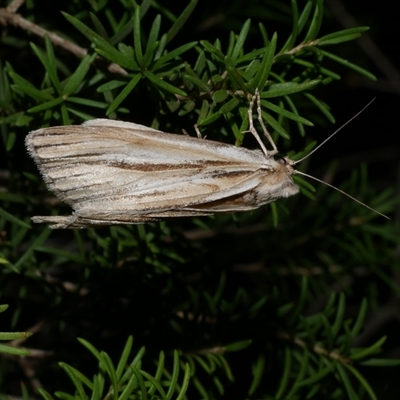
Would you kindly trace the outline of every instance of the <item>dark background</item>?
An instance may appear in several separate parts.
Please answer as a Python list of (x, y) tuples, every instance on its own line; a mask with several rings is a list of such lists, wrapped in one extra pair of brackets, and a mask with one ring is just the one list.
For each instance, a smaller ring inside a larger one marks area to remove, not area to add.
[[(341, 29), (366, 25), (372, 28), (359, 39), (333, 47), (333, 52), (368, 70), (377, 76), (377, 81), (373, 82), (344, 67), (334, 67), (342, 76), (341, 81), (316, 89), (316, 95), (331, 106), (331, 111), (337, 122), (334, 126), (320, 116), (316, 116), (315, 127), (307, 129), (314, 139), (320, 142), (354, 115), (372, 99), (377, 98), (363, 113), (313, 156), (309, 170), (314, 175), (323, 177), (332, 159), (339, 158), (338, 173), (335, 184), (345, 179), (349, 167), (368, 162), (370, 184), (381, 190), (391, 187), (399, 187), (399, 166), (400, 144), (398, 128), (398, 120), (400, 113), (399, 31), (400, 3), (389, 1), (374, 2), (354, 1), (348, 2), (331, 0), (326, 2), (325, 15), (320, 36)], [(185, 30), (185, 39), (227, 37), (231, 29), (238, 32), (246, 18), (251, 17), (253, 22), (257, 22), (259, 15), (255, 10), (263, 5), (262, 1), (200, 1)], [(387, 358), (400, 356), (399, 327), (394, 322), (398, 316), (398, 309), (391, 316), (381, 311), (372, 314), (367, 322), (363, 345), (388, 333), (390, 351), (382, 355)], [(398, 368), (384, 369), (381, 377), (374, 368), (374, 376), (369, 376), (368, 368), (363, 372), (379, 394), (386, 393), (384, 399), (398, 398), (400, 393), (397, 383)], [(14, 65), (22, 76), (28, 76), (31, 69), (34, 76), (34, 68), (42, 68), (36, 59), (32, 65), (32, 55), (30, 49), (23, 46), (17, 54), (15, 48), (0, 44), (0, 56), (5, 59), (12, 58)], [(49, 30), (63, 30), (63, 25), (51, 26), (52, 16), (65, 9), (72, 13), (74, 7), (72, 3), (42, 1), (42, 10), (36, 16), (36, 24), (46, 23)], [(151, 100), (144, 98), (132, 104), (129, 120), (146, 124), (151, 118)], [(284, 25), (290, 33), (290, 20), (276, 20), (272, 14), (269, 19), (263, 21), (270, 35), (275, 30), (281, 32)], [(14, 155), (27, 165), (31, 162), (26, 155), (23, 145), (24, 132), (21, 132)], [(213, 245), (217, 263), (220, 257), (227, 264), (226, 253), (220, 254), (221, 248), (228, 250), (230, 246), (209, 241)], [(10, 26), (9, 33), (19, 35), (22, 40), (39, 40)], [(6, 168), (7, 162), (4, 149), (0, 149), (0, 168)], [(120, 324), (119, 314), (108, 316), (110, 326)], [(76, 31), (77, 42), (83, 46), (89, 45)], [(145, 312), (150, 313), (159, 306), (155, 298), (153, 303)], [(259, 38), (255, 29), (251, 38), (257, 48)], [(177, 15), (182, 9), (181, 1), (173, 3)], [(120, 288), (124, 281), (124, 275), (114, 278)], [(298, 143), (294, 137), (292, 144), (295, 150), (301, 150)], [(182, 121), (183, 127), (190, 129), (189, 122)], [(155, 281), (155, 286), (162, 287), (162, 282)], [(41, 310), (34, 310), (33, 315), (39, 315)], [(67, 356), (68, 350), (67, 346), (65, 352), (60, 359)], [(281, 46), (286, 37), (278, 39)], [(103, 300), (113, 301), (105, 296)], [(34, 323), (33, 319), (25, 327)], [(24, 7), (19, 11), (24, 14)], [(73, 64), (75, 59), (70, 55)], [(70, 25), (64, 21), (65, 27)], [(121, 6), (116, 2), (116, 8)]]

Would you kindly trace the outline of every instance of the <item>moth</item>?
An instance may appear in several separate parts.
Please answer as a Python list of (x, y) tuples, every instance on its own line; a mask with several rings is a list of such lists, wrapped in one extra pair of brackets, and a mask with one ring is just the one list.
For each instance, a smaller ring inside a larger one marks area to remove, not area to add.
[[(294, 161), (287, 157), (277, 157), (278, 151), (262, 120), (259, 96), (258, 91), (251, 99), (249, 110), (249, 130), (259, 142), (262, 151), (248, 149), (205, 139), (167, 133), (134, 123), (103, 119), (94, 119), (79, 125), (50, 127), (30, 132), (26, 138), (26, 146), (49, 188), (61, 200), (74, 208), (71, 216), (36, 216), (31, 219), (37, 223), (50, 223), (52, 228), (80, 228), (107, 225), (147, 223), (173, 217), (207, 216), (211, 214), (253, 210), (278, 199), (296, 195), (300, 188), (293, 182), (292, 175), (299, 172), (293, 168), (300, 161)], [(254, 127), (252, 113), (256, 99), (259, 121), (273, 149), (268, 151)]]

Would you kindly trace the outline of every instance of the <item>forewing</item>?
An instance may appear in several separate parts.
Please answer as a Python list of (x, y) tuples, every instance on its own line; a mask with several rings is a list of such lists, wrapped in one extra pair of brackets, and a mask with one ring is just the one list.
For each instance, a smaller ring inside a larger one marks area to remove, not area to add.
[(103, 213), (119, 213), (127, 211), (141, 213), (156, 212), (177, 209), (236, 195), (251, 189), (255, 185), (254, 176), (256, 171), (262, 167), (267, 168), (265, 157), (259, 152), (207, 140), (165, 133), (140, 125), (118, 121), (104, 120), (93, 120), (79, 126), (64, 126), (47, 128), (31, 132), (26, 139), (27, 147), (38, 166), (48, 187), (63, 201), (71, 205), (81, 215), (94, 215), (98, 212)]

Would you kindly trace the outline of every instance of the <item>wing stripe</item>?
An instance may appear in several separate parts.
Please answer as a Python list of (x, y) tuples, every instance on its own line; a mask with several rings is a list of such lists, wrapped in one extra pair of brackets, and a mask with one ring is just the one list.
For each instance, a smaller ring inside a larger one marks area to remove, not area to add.
[(29, 134), (26, 140), (28, 149), (35, 160), (48, 186), (60, 198), (72, 206), (80, 216), (92, 217), (99, 214), (120, 215), (126, 213), (131, 216), (145, 214), (151, 210), (160, 213), (173, 209), (177, 211), (192, 205), (198, 205), (222, 199), (228, 199), (252, 190), (260, 184), (260, 180), (276, 170), (276, 161), (266, 157), (260, 152), (211, 141), (154, 131), (148, 129), (138, 130), (137, 126), (126, 123), (120, 126), (101, 125), (101, 121), (90, 125), (46, 128)]

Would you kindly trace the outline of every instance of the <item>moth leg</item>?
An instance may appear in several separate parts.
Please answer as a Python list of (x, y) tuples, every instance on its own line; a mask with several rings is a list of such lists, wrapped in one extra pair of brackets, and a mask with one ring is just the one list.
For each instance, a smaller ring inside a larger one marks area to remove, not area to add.
[(53, 224), (49, 226), (52, 229), (75, 229), (90, 228), (113, 225), (128, 224), (140, 224), (159, 221), (161, 219), (156, 216), (147, 217), (149, 216), (139, 216), (135, 218), (127, 218), (123, 219), (118, 216), (114, 219), (104, 219), (85, 218), (74, 214), (70, 216), (35, 216), (30, 219), (35, 223), (44, 223)]
[[(194, 126), (194, 128), (195, 130), (198, 138), (201, 139), (205, 139), (206, 137), (205, 135), (204, 138), (201, 134), (201, 133), (196, 123)], [(190, 136), (185, 129), (182, 129), (183, 134), (186, 136)]]
[(248, 112), (249, 126), (249, 130), (248, 130), (243, 133), (247, 133), (250, 132), (255, 138), (258, 142), (264, 154), (268, 157), (269, 153), (261, 139), (256, 130), (254, 126), (252, 113), (253, 113), (254, 104), (257, 97), (257, 94), (259, 98), (258, 89), (256, 89), (256, 94), (252, 96), (249, 107)]
[(264, 123), (262, 116), (260, 94), (257, 87), (255, 94), (252, 99), (253, 105), (254, 103), (254, 98), (258, 99), (257, 100), (257, 108), (258, 120), (263, 130), (264, 134), (273, 147), (273, 151), (269, 153), (272, 155), (278, 153), (278, 149), (273, 140)]
[(202, 135), (199, 129), (197, 124), (195, 124), (194, 127), (195, 130), (198, 138), (201, 139), (206, 139), (206, 136), (202, 136)]
[(80, 228), (93, 228), (105, 226), (120, 225), (145, 224), (144, 223), (156, 222), (160, 220), (160, 218), (149, 217), (145, 216), (130, 217), (124, 216), (115, 216), (115, 218), (111, 218), (106, 219), (100, 219), (80, 217), (75, 221), (73, 225), (68, 226), (65, 228), (73, 228), (71, 229)]
[(55, 229), (62, 229), (75, 228), (74, 223), (76, 222), (77, 218), (74, 214), (70, 216), (35, 216), (30, 219), (35, 223), (49, 223), (54, 225), (50, 225), (50, 228)]

